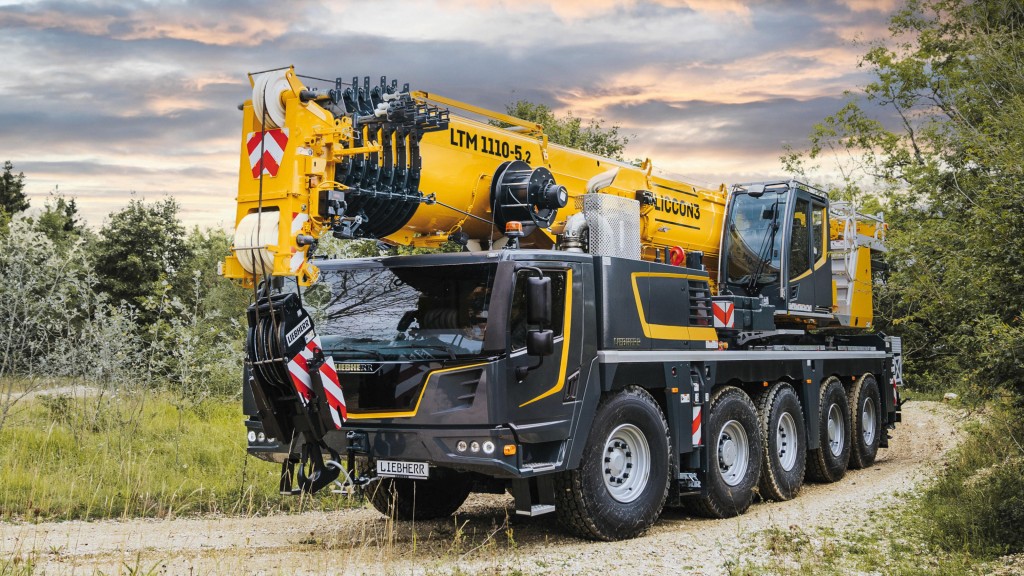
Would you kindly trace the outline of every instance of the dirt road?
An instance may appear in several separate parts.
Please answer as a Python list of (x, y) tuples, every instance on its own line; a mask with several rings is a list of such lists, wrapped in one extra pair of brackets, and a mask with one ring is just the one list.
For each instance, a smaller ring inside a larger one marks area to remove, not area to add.
[(634, 541), (608, 543), (586, 542), (566, 536), (550, 516), (531, 519), (511, 518), (511, 498), (498, 496), (473, 496), (452, 520), (410, 524), (389, 522), (371, 508), (253, 518), (212, 518), (23, 524), (0, 524), (0, 555), (6, 559), (16, 555), (32, 559), (39, 571), (48, 574), (130, 573), (201, 574), (445, 574), (449, 573), (606, 574), (612, 571), (634, 574), (722, 573), (745, 552), (752, 534), (767, 527), (812, 526), (855, 527), (864, 523), (872, 511), (884, 507), (934, 472), (934, 466), (958, 440), (956, 413), (941, 404), (912, 401), (904, 406), (904, 423), (893, 433), (892, 448), (883, 451), (872, 468), (848, 473), (839, 484), (808, 484), (797, 499), (783, 503), (760, 503), (738, 519), (702, 520), (670, 509), (648, 533)]

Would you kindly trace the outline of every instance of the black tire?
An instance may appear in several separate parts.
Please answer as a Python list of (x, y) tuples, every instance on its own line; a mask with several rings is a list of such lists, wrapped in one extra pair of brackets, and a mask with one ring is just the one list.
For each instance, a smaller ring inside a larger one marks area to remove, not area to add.
[[(845, 390), (838, 378), (830, 377), (821, 386), (819, 402), (819, 448), (808, 452), (807, 474), (810, 479), (820, 482), (835, 482), (843, 478), (850, 460), (851, 444), (851, 419), (850, 410)], [(834, 418), (830, 433), (830, 413)]]
[[(728, 386), (720, 389), (713, 394), (710, 401), (710, 409), (706, 420), (708, 469), (700, 495), (688, 504), (688, 508), (701, 515), (712, 518), (728, 518), (744, 513), (752, 502), (761, 472), (762, 463), (761, 436), (757, 411), (747, 394), (738, 388)], [(745, 466), (739, 463), (744, 455), (747, 461)]]
[(789, 383), (779, 382), (760, 394), (757, 401), (763, 461), (759, 483), (759, 493), (764, 500), (786, 501), (796, 497), (802, 487), (806, 468), (806, 432), (803, 412), (797, 393)]
[(443, 468), (431, 468), (430, 478), (426, 480), (383, 478), (374, 484), (370, 491), (369, 500), (376, 509), (386, 516), (402, 521), (415, 520), (426, 520), (449, 517), (464, 503), (472, 488), (472, 478), (467, 474)]
[(661, 409), (649, 393), (638, 387), (629, 387), (604, 399), (598, 408), (582, 457), (580, 467), (557, 475), (555, 479), (557, 520), (571, 533), (584, 538), (609, 541), (633, 538), (643, 533), (657, 520), (665, 504), (673, 471), (670, 464), (671, 446), (667, 423)]
[(851, 408), (851, 416), (852, 442), (849, 469), (859, 469), (867, 467), (874, 463), (878, 451), (882, 433), (880, 393), (874, 376), (869, 373), (859, 378), (848, 392), (848, 402)]

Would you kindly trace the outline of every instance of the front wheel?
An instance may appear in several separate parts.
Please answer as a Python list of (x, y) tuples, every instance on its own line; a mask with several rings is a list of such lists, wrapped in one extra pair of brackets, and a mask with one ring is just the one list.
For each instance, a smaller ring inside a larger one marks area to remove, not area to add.
[(667, 424), (659, 406), (647, 391), (637, 387), (630, 387), (605, 399), (599, 407), (584, 450), (580, 467), (560, 474), (555, 478), (557, 518), (567, 530), (580, 537), (608, 541), (632, 538), (646, 531), (658, 518), (666, 500), (669, 488), (671, 447)]
[(820, 391), (819, 412), (819, 448), (809, 451), (807, 472), (811, 479), (821, 482), (836, 482), (844, 476), (850, 459), (851, 445), (851, 421), (850, 408), (843, 385), (836, 377), (830, 377), (823, 383)]
[(417, 480), (393, 478), (382, 478), (371, 488), (369, 499), (373, 506), (384, 515), (403, 521), (412, 520), (427, 520), (447, 517), (454, 513), (466, 500), (472, 488), (472, 479), (469, 475), (442, 468), (433, 468), (429, 480)]
[(692, 503), (692, 509), (701, 515), (713, 518), (725, 518), (739, 515), (746, 511), (752, 502), (761, 472), (762, 462), (762, 443), (757, 411), (748, 395), (736, 387), (728, 386), (718, 390), (711, 398), (707, 429), (709, 447), (707, 472), (701, 494)]
[(848, 401), (851, 411), (853, 437), (849, 467), (853, 469), (859, 469), (867, 467), (874, 463), (879, 447), (882, 432), (881, 421), (880, 394), (874, 376), (869, 373), (858, 379), (848, 393)]

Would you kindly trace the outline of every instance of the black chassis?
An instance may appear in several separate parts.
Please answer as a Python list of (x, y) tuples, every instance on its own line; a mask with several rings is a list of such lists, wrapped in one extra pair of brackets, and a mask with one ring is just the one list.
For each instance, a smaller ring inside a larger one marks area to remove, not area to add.
[[(661, 340), (645, 336), (637, 318), (641, 295), (632, 307), (623, 279), (635, 273), (707, 275), (705, 271), (623, 259), (541, 250), (506, 250), (489, 252), (317, 261), (323, 271), (352, 266), (384, 266), (400, 257), (402, 266), (429, 266), (495, 262), (499, 263), (490, 310), (507, 309), (510, 304), (512, 276), (520, 266), (572, 267), (575, 314), (567, 327), (574, 340), (569, 352), (578, 364), (558, 393), (522, 407), (524, 380), (516, 381), (514, 369), (525, 361), (523, 352), (508, 351), (505, 338), (507, 314), (492, 313), (482, 357), (471, 362), (458, 361), (479, 374), (471, 400), (458, 407), (451, 404), (465, 383), (457, 378), (428, 383), (416, 414), (409, 417), (348, 420), (341, 431), (328, 432), (325, 443), (343, 456), (352, 448), (371, 476), (375, 459), (426, 461), (432, 466), (477, 473), (482, 479), (511, 480), (512, 488), (542, 477), (578, 467), (600, 398), (632, 385), (646, 388), (660, 404), (668, 421), (676, 454), (682, 493), (699, 485), (708, 461), (703, 452), (707, 437), (694, 439), (691, 430), (694, 408), (704, 406), (717, 386), (736, 385), (752, 395), (768, 383), (786, 379), (795, 386), (805, 409), (809, 449), (817, 448), (818, 388), (827, 377), (836, 376), (847, 386), (863, 374), (872, 373), (881, 388), (883, 426), (892, 427), (899, 419), (899, 395), (886, 387), (892, 380), (892, 358), (883, 335), (839, 336), (806, 336), (799, 345), (759, 341), (746, 349), (710, 349), (710, 342)], [(271, 439), (249, 441), (248, 452), (264, 460), (282, 462), (288, 457), (289, 443)], [(243, 382), (243, 404), (248, 431), (262, 432), (250, 390)], [(691, 280), (679, 282), (692, 311), (699, 307), (704, 296)], [(455, 445), (460, 441), (495, 444), (494, 454), (458, 452)], [(505, 455), (504, 446), (515, 446), (514, 454)], [(459, 364), (445, 361), (443, 368), (456, 368)], [(693, 315), (678, 322), (695, 322)], [(680, 300), (670, 306), (684, 309)]]

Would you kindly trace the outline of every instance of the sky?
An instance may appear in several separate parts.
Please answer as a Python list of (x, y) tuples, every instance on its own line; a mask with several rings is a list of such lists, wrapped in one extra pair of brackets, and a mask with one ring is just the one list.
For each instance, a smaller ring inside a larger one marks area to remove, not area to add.
[(631, 138), (624, 157), (650, 157), (658, 167), (705, 186), (783, 176), (778, 158), (786, 144), (802, 147), (813, 124), (842, 106), (845, 93), (871, 80), (858, 63), (869, 43), (884, 39), (898, 0), (768, 1), (712, 0), (448, 0), (298, 1), (230, 0), (205, 1), (95, 0), (15, 2), (0, 0), (0, 161), (11, 160), (24, 175), (34, 209), (39, 209), (53, 190), (75, 199), (88, 224), (96, 227), (133, 197), (156, 201), (172, 194), (180, 203), (185, 224), (232, 228), (242, 126), (238, 105), (251, 96), (247, 73), (293, 64), (300, 74), (325, 78), (385, 75), (420, 89), (500, 111), (517, 98), (550, 105), (556, 112), (603, 120)]

